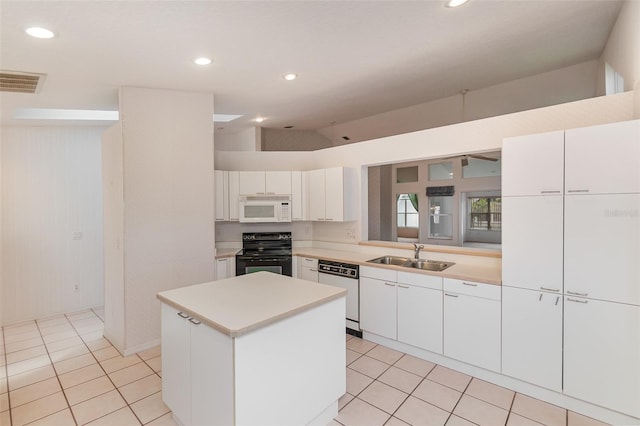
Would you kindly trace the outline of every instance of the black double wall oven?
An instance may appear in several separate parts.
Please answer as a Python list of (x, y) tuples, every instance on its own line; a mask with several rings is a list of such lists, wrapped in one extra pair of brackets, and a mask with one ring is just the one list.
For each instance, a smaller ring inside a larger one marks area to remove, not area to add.
[(242, 250), (236, 254), (236, 275), (241, 275), (261, 271), (267, 271), (283, 275), (292, 276), (292, 245), (291, 232), (253, 232), (253, 233), (242, 233)]

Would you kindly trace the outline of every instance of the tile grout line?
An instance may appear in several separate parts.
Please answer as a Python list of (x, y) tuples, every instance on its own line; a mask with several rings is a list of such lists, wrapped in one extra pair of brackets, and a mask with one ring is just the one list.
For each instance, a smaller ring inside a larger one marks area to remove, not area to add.
[[(39, 325), (37, 321), (34, 321), (39, 334), (43, 342), (44, 347), (50, 362), (61, 391), (65, 399), (66, 403), (75, 425), (79, 425), (72, 410), (66, 394), (63, 387), (53, 361), (50, 354), (49, 349), (46, 344)], [(66, 316), (65, 313), (65, 318), (69, 323), (73, 328), (73, 326)], [(48, 416), (44, 416), (44, 418)], [(35, 421), (40, 419), (36, 419)], [(57, 413), (51, 413), (56, 414)]]
[[(88, 346), (87, 343), (81, 335), (77, 331), (74, 325), (69, 321), (76, 332), (82, 341), (89, 351), (89, 352), (96, 362), (107, 378), (111, 383), (122, 399), (125, 403), (125, 405), (132, 413), (138, 422), (142, 425), (143, 423), (138, 417), (135, 412), (130, 406), (130, 405), (111, 378), (93, 352)], [(122, 407), (91, 420), (92, 422), (118, 411), (125, 407)], [(90, 400), (105, 394), (112, 391), (111, 390), (106, 392), (88, 399), (87, 401), (91, 401)], [(99, 317), (90, 309), (93, 314), (102, 321), (104, 327), (104, 321)], [(136, 352), (135, 356), (138, 356), (139, 359), (144, 362), (141, 357), (139, 357)], [(73, 415), (73, 412), (70, 405), (69, 407)], [(112, 347), (115, 347), (110, 343)], [(107, 341), (109, 340), (105, 338)]]
[(2, 330), (2, 339), (3, 349), (4, 365), (7, 395), (7, 399), (9, 415), (9, 424), (12, 425), (13, 423), (12, 416), (11, 403), (11, 399), (9, 389), (9, 379), (8, 370), (6, 346), (5, 333), (5, 328), (3, 325)]

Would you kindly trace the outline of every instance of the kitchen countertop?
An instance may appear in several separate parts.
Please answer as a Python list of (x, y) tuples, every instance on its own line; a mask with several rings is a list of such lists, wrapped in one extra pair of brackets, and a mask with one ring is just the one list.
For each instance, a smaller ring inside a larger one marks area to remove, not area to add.
[(268, 272), (258, 272), (232, 278), (160, 292), (156, 296), (160, 301), (188, 314), (205, 324), (231, 337), (237, 337), (280, 320), (310, 309), (314, 307), (346, 295), (346, 290), (336, 287), (293, 278)]
[[(393, 270), (465, 280), (495, 285), (501, 285), (501, 270), (500, 261), (494, 258), (487, 258), (486, 265), (478, 261), (479, 256), (471, 256), (468, 264), (464, 260), (454, 259), (455, 265), (441, 272), (429, 271), (406, 267), (391, 265), (373, 264), (366, 261), (388, 253), (382, 253), (378, 254), (343, 251), (307, 247), (293, 248), (293, 255), (334, 261), (352, 263), (360, 265)], [(216, 258), (233, 257), (239, 249), (218, 249)], [(425, 258), (449, 261), (448, 257), (439, 253), (423, 252), (421, 258)]]

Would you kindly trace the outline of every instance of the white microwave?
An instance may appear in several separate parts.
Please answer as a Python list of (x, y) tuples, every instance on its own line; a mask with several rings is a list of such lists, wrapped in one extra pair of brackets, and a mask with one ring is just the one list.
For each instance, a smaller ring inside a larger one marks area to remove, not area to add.
[(291, 195), (247, 195), (245, 196), (240, 196), (239, 203), (239, 222), (259, 223), (262, 222), (291, 222)]

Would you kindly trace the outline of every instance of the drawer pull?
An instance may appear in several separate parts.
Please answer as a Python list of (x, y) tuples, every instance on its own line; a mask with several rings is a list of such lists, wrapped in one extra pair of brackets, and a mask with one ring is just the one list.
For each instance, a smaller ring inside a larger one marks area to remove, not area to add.
[(201, 324), (201, 322), (193, 318), (189, 318), (189, 320), (188, 321), (195, 325), (197, 325)]
[(386, 283), (383, 283), (387, 286), (395, 286), (395, 284), (391, 283), (384, 282)]
[(541, 190), (540, 193), (543, 194), (552, 194), (561, 193), (561, 191), (559, 190)]
[(452, 294), (445, 293), (445, 296), (457, 298), (460, 296)]
[(585, 297), (588, 296), (588, 293), (581, 293), (577, 292), (567, 291), (567, 294), (569, 294), (577, 296), (581, 296)]
[(586, 300), (581, 300), (573, 299), (569, 297), (567, 299), (568, 301), (580, 303), (586, 304), (589, 302)]
[(588, 193), (589, 191), (589, 189), (571, 189), (566, 192), (570, 193)]
[(544, 291), (559, 292), (560, 290), (558, 289), (554, 289), (548, 288), (541, 286), (540, 289)]
[(406, 289), (410, 288), (408, 287), (410, 286), (401, 285), (399, 283), (398, 287)]
[(189, 315), (184, 313), (185, 312), (179, 312), (176, 314), (182, 318), (186, 319), (189, 318)]
[(468, 286), (477, 287), (478, 284), (474, 283), (462, 282), (462, 284)]
[(310, 269), (311, 272), (318, 272), (318, 270), (316, 269)]

